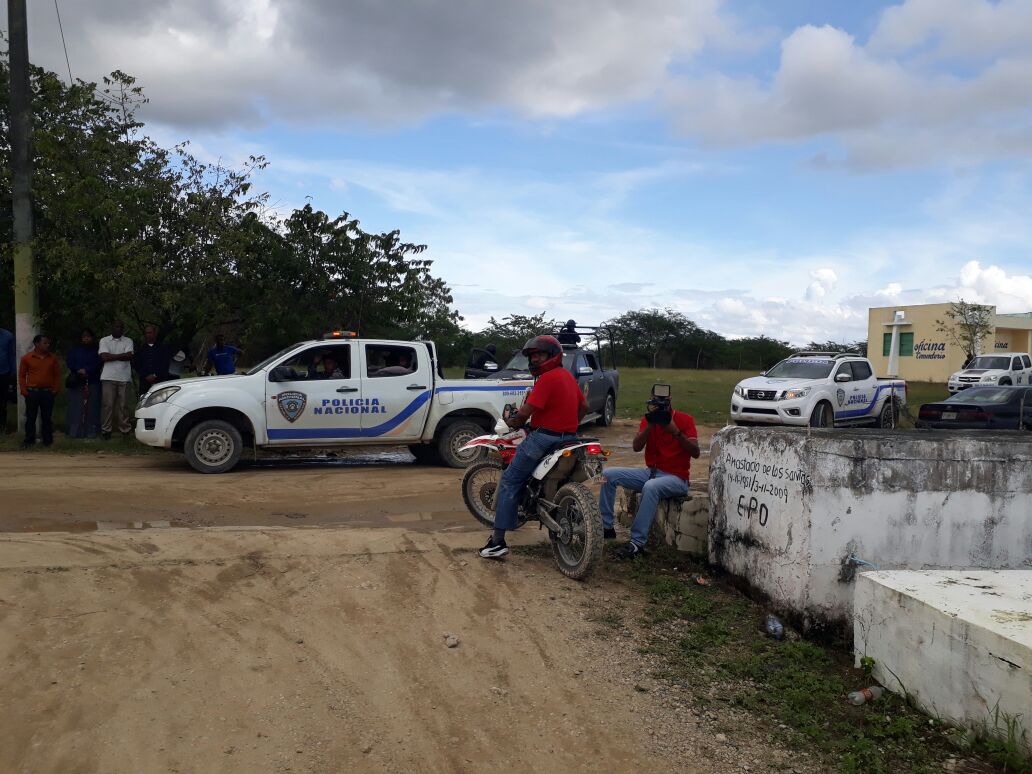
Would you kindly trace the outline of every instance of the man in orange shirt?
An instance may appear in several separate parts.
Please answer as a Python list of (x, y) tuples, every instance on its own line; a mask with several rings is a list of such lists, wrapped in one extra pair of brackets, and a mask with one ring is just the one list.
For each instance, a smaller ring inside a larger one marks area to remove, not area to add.
[(55, 397), (61, 390), (60, 365), (58, 359), (50, 351), (50, 339), (42, 335), (36, 335), (33, 340), (34, 348), (21, 358), (19, 369), (19, 388), (26, 406), (25, 435), (22, 448), (30, 448), (35, 444), (37, 415), (41, 418), (42, 441), (44, 446), (50, 446), (53, 441), (52, 415)]

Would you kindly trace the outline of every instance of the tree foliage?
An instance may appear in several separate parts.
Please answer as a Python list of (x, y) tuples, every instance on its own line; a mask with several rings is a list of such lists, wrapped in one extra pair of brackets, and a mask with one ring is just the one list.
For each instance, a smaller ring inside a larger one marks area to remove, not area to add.
[(993, 317), (993, 307), (979, 304), (969, 303), (962, 299), (951, 303), (945, 313), (945, 319), (936, 320), (937, 329), (966, 352), (966, 363), (980, 353), (983, 340), (995, 332), (995, 323)]
[(764, 370), (791, 353), (791, 349), (787, 343), (764, 336), (735, 339), (728, 339), (714, 332), (702, 328), (681, 313), (671, 309), (645, 309), (625, 313), (606, 322), (619, 353), (621, 365), (632, 366), (687, 368), (720, 368), (746, 370)]
[[(420, 257), (426, 246), (405, 242), (397, 231), (377, 234), (364, 231), (347, 212), (335, 218), (308, 205), (279, 220), (267, 208), (267, 194), (254, 191), (253, 174), (266, 166), (266, 159), (254, 155), (237, 167), (197, 160), (186, 144), (164, 149), (146, 135), (136, 113), (146, 98), (131, 76), (115, 71), (99, 85), (80, 81), (69, 87), (53, 73), (32, 67), (34, 122), (34, 247), (43, 327), (60, 339), (72, 337), (83, 324), (105, 330), (112, 317), (124, 317), (135, 331), (152, 322), (178, 347), (201, 346), (214, 329), (246, 341), (256, 354), (342, 325), (370, 336), (457, 335), (459, 318), (447, 283), (432, 274), (430, 261)], [(6, 57), (0, 59), (0, 197), (4, 207), (0, 230), (5, 253), (0, 264), (0, 308), (11, 309), (11, 244), (8, 70)]]

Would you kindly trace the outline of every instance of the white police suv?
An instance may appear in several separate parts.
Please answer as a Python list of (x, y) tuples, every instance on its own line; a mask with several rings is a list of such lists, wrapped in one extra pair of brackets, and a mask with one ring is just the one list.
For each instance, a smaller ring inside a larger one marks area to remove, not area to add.
[(731, 401), (731, 417), (737, 425), (789, 425), (821, 427), (868, 425), (887, 427), (896, 426), (901, 408), (906, 405), (906, 383), (902, 380), (884, 380), (876, 378), (869, 360), (855, 353), (799, 352), (780, 362), (764, 374), (741, 381), (734, 389)]
[(1032, 359), (1028, 353), (1008, 353), (1004, 354), (984, 355), (977, 356), (962, 370), (954, 373), (950, 376), (947, 387), (951, 394), (976, 385), (987, 386), (1028, 385), (1032, 376)]

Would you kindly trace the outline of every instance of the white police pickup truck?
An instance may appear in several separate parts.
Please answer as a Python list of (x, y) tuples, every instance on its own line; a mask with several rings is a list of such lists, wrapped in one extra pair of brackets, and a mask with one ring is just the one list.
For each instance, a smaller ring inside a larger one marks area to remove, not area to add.
[(902, 380), (883, 380), (875, 378), (870, 360), (851, 353), (800, 352), (780, 362), (762, 375), (743, 380), (734, 389), (731, 405), (732, 420), (739, 425), (796, 425), (818, 427), (869, 425), (881, 427), (895, 427), (902, 407), (906, 405), (906, 383)]
[(434, 344), (424, 341), (359, 340), (352, 334), (335, 333), (321, 339), (294, 344), (241, 374), (162, 382), (142, 397), (135, 411), (135, 435), (139, 441), (152, 446), (183, 451), (191, 467), (203, 473), (223, 473), (235, 467), (244, 453), (295, 451), (301, 448), (330, 448), (407, 445), (419, 462), (442, 462), (453, 467), (464, 467), (479, 455), (459, 450), (471, 438), (490, 431), (507, 404), (521, 404), (533, 381), (495, 380), (460, 381), (441, 378)]
[(1032, 383), (1032, 359), (1028, 353), (1002, 353), (991, 355), (979, 355), (972, 359), (963, 370), (954, 373), (950, 376), (947, 386), (949, 392), (953, 394), (972, 386), (988, 386), (1027, 385)]

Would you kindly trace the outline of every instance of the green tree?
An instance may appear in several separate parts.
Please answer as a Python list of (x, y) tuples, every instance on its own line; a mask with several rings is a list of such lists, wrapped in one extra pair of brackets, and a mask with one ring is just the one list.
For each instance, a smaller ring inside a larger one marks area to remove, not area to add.
[(867, 343), (866, 340), (862, 340), (849, 343), (845, 343), (832, 341), (828, 341), (820, 343), (811, 341), (805, 349), (809, 351), (813, 351), (839, 353), (853, 353), (866, 354)]
[(499, 320), (490, 316), (487, 326), (473, 336), (471, 342), (472, 346), (482, 347), (493, 343), (497, 348), (499, 357), (503, 365), (512, 354), (520, 350), (529, 339), (541, 334), (555, 334), (559, 329), (561, 323), (543, 313), (529, 316), (516, 314), (506, 316)]
[(945, 313), (945, 319), (936, 320), (937, 329), (966, 352), (966, 363), (980, 353), (983, 341), (994, 333), (995, 329), (993, 307), (985, 305), (971, 303), (961, 300), (951, 303)]
[[(53, 74), (34, 67), (36, 252), (43, 324), (53, 333), (70, 335), (84, 323), (103, 327), (114, 316), (124, 317), (138, 328), (154, 322), (178, 347), (203, 349), (204, 338), (215, 329), (246, 339), (254, 356), (342, 325), (371, 336), (461, 335), (449, 286), (431, 273), (431, 262), (421, 256), (426, 246), (404, 242), (397, 231), (367, 234), (347, 212), (335, 218), (308, 205), (279, 220), (267, 213), (267, 194), (254, 190), (253, 174), (267, 165), (263, 157), (251, 157), (239, 168), (203, 163), (190, 154), (186, 143), (165, 150), (145, 135), (135, 113), (146, 97), (130, 76), (116, 71), (99, 86), (80, 81), (69, 87)], [(0, 57), (0, 130), (0, 195), (10, 208), (9, 119), (6, 59)], [(11, 309), (11, 261), (0, 261), (0, 308)], [(0, 219), (0, 239), (9, 251), (11, 223), (9, 212)]]
[[(628, 364), (638, 364), (656, 368), (662, 365), (669, 367), (675, 365), (675, 356), (679, 349), (684, 349), (689, 340), (699, 329), (693, 322), (674, 310), (643, 309), (627, 312), (606, 322), (606, 326), (610, 329), (620, 351)], [(681, 362), (677, 364), (683, 367), (687, 363)]]

